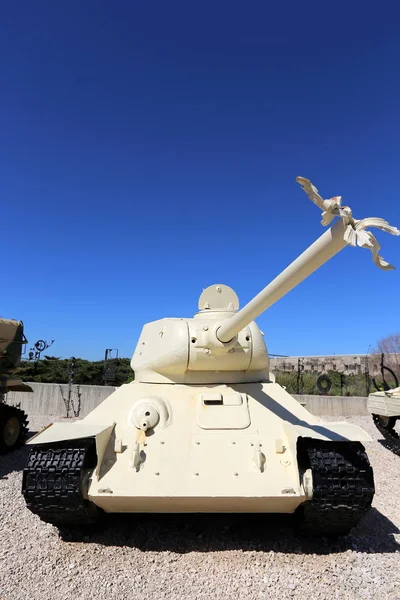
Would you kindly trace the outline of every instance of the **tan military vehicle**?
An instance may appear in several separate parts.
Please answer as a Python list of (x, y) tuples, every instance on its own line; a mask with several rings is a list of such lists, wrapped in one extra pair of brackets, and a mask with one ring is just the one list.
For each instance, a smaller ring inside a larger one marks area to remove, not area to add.
[(55, 423), (29, 441), (33, 444), (23, 475), (23, 492), (28, 508), (44, 520), (62, 527), (93, 522), (104, 512), (147, 513), (210, 512), (295, 513), (297, 524), (307, 532), (320, 534), (344, 534), (356, 525), (371, 505), (374, 493), (373, 472), (362, 444), (372, 439), (364, 430), (348, 422), (324, 422), (311, 414), (276, 382), (269, 368), (269, 358), (263, 335), (254, 319), (347, 245), (358, 245), (372, 249), (374, 262), (383, 269), (393, 268), (379, 255), (377, 241), (365, 227), (376, 226), (398, 236), (399, 231), (381, 219), (354, 220), (350, 208), (341, 206), (341, 197), (323, 200), (308, 179), (297, 179), (313, 201), (323, 209), (323, 224), (327, 224), (337, 215), (339, 220), (241, 310), (235, 291), (222, 284), (211, 285), (201, 293), (195, 318), (166, 318), (144, 325), (131, 362), (136, 381), (122, 386), (85, 418), (75, 423)]
[(7, 392), (11, 391), (26, 392), (32, 392), (31, 388), (20, 380), (12, 377), (12, 375), (18, 367), (20, 363), (23, 345), (27, 343), (24, 333), (22, 322), (8, 319), (0, 319), (0, 454), (6, 453), (14, 449), (23, 443), (26, 437), (28, 421), (26, 413), (17, 407), (6, 404)]
[(372, 415), (375, 425), (385, 439), (388, 447), (391, 451), (400, 456), (400, 402), (400, 387), (397, 388), (384, 391), (378, 391), (369, 395), (367, 403), (368, 410)]

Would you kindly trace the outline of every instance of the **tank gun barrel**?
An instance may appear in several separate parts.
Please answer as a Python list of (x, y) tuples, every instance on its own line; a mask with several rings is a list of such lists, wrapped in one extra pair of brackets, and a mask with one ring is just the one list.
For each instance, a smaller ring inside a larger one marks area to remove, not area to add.
[(379, 255), (380, 246), (371, 232), (365, 231), (365, 227), (374, 226), (394, 235), (400, 235), (400, 231), (396, 228), (389, 225), (385, 220), (377, 218), (368, 218), (360, 220), (354, 219), (350, 208), (346, 206), (341, 207), (341, 197), (335, 197), (325, 201), (319, 196), (317, 188), (307, 179), (298, 176), (298, 181), (311, 200), (323, 210), (321, 223), (327, 226), (337, 215), (340, 219), (321, 236), (245, 306), (234, 315), (223, 322), (216, 332), (217, 337), (220, 342), (227, 343), (252, 321), (335, 255), (348, 245), (359, 246), (369, 248), (373, 255), (373, 260), (377, 266), (385, 270), (394, 268)]
[(341, 250), (347, 245), (343, 238), (344, 228), (342, 221), (338, 222), (321, 236), (245, 306), (238, 312), (230, 318), (225, 320), (217, 331), (217, 338), (223, 342), (228, 342), (240, 331), (258, 316), (281, 298)]

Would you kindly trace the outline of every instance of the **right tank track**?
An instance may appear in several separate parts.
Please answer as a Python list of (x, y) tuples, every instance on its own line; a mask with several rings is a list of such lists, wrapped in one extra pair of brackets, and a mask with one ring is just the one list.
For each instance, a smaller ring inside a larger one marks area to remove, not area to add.
[(91, 470), (96, 466), (95, 439), (79, 439), (66, 442), (34, 446), (30, 452), (23, 473), (22, 491), (28, 508), (43, 520), (60, 527), (67, 526), (87, 525), (96, 522), (101, 514), (102, 510), (85, 498), (84, 490), (87, 483), (86, 479)]
[(373, 472), (364, 448), (360, 442), (340, 442), (320, 441), (313, 439), (304, 439), (299, 442), (299, 463), (307, 466), (311, 469), (313, 481), (313, 498), (298, 508), (296, 516), (296, 528), (302, 533), (312, 535), (344, 535), (349, 533), (351, 529), (357, 525), (371, 506), (375, 490)]
[(385, 440), (385, 444), (387, 448), (391, 450), (396, 455), (400, 456), (400, 436), (394, 428), (397, 418), (395, 417), (389, 418), (386, 426), (383, 425), (379, 415), (373, 414), (372, 417), (375, 425)]

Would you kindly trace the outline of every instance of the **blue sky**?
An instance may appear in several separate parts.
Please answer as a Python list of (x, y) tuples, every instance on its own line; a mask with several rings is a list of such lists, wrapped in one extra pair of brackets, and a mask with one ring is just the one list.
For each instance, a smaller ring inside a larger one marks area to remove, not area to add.
[[(242, 306), (323, 232), (319, 209), (310, 202), (295, 181), (297, 174), (311, 178), (325, 198), (341, 194), (357, 218), (380, 215), (399, 227), (399, 112), (400, 6), (397, 0), (380, 2), (258, 2), (214, 1), (89, 1), (49, 2), (23, 0), (0, 6), (0, 82), (0, 163), (3, 275), (0, 315), (24, 320), (29, 341), (56, 338), (50, 354), (100, 359), (106, 347), (118, 348), (121, 356), (131, 356), (143, 323), (166, 316), (193, 316), (201, 290), (212, 283), (225, 283), (237, 290)], [(258, 319), (271, 352), (281, 354), (365, 353), (380, 337), (399, 330), (399, 271), (383, 272), (374, 267), (368, 250), (347, 248)], [(400, 239), (378, 232), (384, 258), (400, 267)]]

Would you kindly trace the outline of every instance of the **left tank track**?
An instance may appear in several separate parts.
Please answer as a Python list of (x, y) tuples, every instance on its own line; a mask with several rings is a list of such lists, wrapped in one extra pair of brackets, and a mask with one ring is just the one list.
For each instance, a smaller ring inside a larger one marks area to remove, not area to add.
[[(0, 454), (5, 454), (12, 451), (22, 445), (26, 439), (28, 432), (28, 418), (26, 413), (21, 409), (17, 407), (11, 406), (0, 401)], [(17, 428), (15, 438), (10, 432), (10, 423), (13, 429)]]
[(30, 452), (23, 473), (22, 491), (28, 508), (43, 520), (58, 526), (81, 526), (93, 524), (98, 521), (102, 513), (101, 509), (85, 498), (85, 492), (88, 476), (96, 464), (97, 459), (94, 439), (82, 439), (65, 442), (34, 446)]
[(396, 455), (400, 456), (400, 436), (394, 428), (397, 418), (395, 417), (389, 418), (386, 425), (383, 425), (381, 419), (379, 415), (373, 414), (372, 417), (375, 425), (385, 440), (385, 444), (387, 448), (391, 450)]

